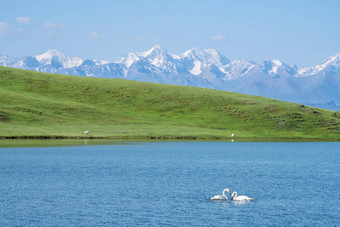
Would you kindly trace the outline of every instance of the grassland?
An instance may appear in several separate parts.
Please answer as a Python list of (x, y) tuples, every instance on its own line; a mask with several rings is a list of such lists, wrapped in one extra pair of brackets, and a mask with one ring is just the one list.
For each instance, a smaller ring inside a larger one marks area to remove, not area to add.
[[(155, 137), (178, 138), (230, 138), (231, 133), (236, 133), (238, 138), (297, 138), (340, 139), (340, 113), (266, 98), (216, 90), (179, 86), (175, 86), (114, 79), (103, 79), (51, 74), (0, 67), (0, 137), (44, 137), (48, 138), (71, 137), (134, 138), (151, 138)], [(84, 135), (85, 130), (89, 131), (89, 135)]]

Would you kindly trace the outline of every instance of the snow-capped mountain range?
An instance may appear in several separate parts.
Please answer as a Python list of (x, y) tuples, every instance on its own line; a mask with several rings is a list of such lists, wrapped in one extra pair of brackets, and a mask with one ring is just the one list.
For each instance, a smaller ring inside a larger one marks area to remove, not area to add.
[(16, 58), (8, 56), (0, 55), (0, 65), (10, 67), (52, 73), (108, 78), (121, 78), (125, 79), (160, 83), (193, 86), (224, 90), (269, 97), (292, 102), (313, 105), (336, 110), (340, 110), (340, 52), (328, 58), (323, 62), (315, 66), (307, 67), (299, 67), (295, 65), (289, 65), (279, 60), (272, 60), (266, 59), (259, 63), (252, 62), (244, 59), (231, 61), (223, 55), (214, 49), (205, 49), (193, 48), (179, 55), (173, 54), (157, 45), (144, 52), (129, 53), (118, 61), (112, 62), (89, 59), (84, 60), (77, 57), (70, 57), (55, 50), (50, 50), (40, 55)]

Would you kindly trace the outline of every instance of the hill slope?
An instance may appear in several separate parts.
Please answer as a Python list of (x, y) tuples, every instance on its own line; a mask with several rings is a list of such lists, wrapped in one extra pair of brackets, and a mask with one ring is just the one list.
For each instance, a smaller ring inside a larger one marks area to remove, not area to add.
[(232, 61), (214, 49), (205, 49), (193, 48), (179, 55), (171, 53), (157, 44), (156, 45), (147, 51), (143, 52), (132, 52), (115, 62), (101, 61), (93, 59), (84, 60), (78, 57), (70, 57), (56, 50), (50, 50), (40, 55), (21, 57), (0, 56), (0, 65), (10, 67), (43, 72), (105, 78), (115, 78), (175, 85), (185, 85), (223, 90), (268, 97), (286, 101), (310, 105), (333, 110), (340, 110), (340, 51), (319, 64), (308, 67), (302, 67), (287, 64), (277, 59), (265, 59), (258, 63), (242, 59)]
[(266, 98), (216, 90), (188, 87), (157, 84), (116, 79), (104, 79), (50, 74), (0, 67), (0, 136), (4, 137), (13, 136), (84, 136), (84, 131), (89, 130), (88, 136), (97, 137), (172, 137), (229, 138), (234, 131), (238, 137), (247, 137), (328, 138), (339, 139), (340, 129), (340, 117), (338, 112), (324, 110), (275, 100)]

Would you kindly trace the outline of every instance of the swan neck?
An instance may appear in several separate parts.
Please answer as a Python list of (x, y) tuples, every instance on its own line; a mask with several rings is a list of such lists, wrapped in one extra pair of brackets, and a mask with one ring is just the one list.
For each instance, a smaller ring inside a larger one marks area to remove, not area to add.
[(224, 192), (222, 193), (224, 197), (228, 198), (227, 197), (225, 194), (226, 189), (222, 191)]
[(232, 199), (235, 199), (237, 196), (237, 192), (236, 191), (232, 193)]

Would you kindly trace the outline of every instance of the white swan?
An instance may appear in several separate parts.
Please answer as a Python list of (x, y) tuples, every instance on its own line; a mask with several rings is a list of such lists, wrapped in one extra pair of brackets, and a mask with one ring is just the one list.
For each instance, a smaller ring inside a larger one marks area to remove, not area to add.
[(243, 196), (238, 196), (236, 191), (232, 193), (231, 196), (231, 200), (234, 201), (249, 201), (254, 200), (254, 199), (247, 196), (241, 195)]
[(231, 192), (229, 188), (225, 189), (224, 189), (222, 193), (222, 195), (215, 195), (215, 196), (210, 199), (212, 200), (228, 200), (228, 198), (225, 194), (226, 190), (230, 195), (231, 193)]

